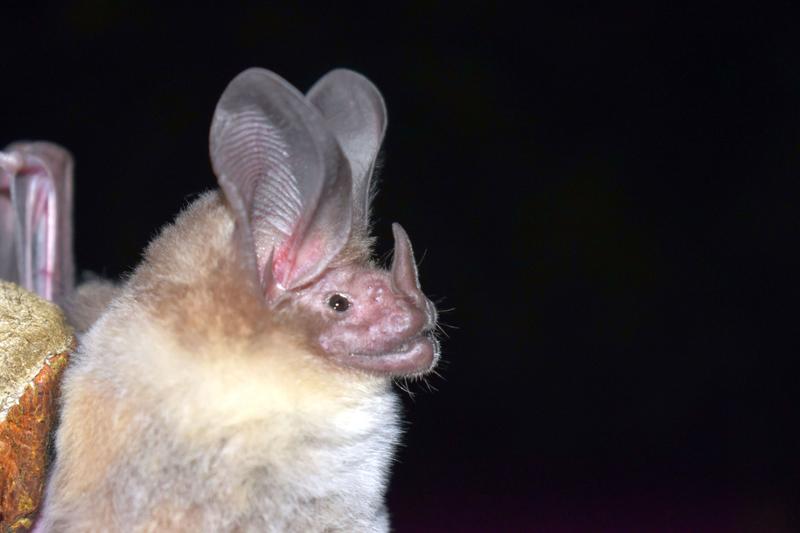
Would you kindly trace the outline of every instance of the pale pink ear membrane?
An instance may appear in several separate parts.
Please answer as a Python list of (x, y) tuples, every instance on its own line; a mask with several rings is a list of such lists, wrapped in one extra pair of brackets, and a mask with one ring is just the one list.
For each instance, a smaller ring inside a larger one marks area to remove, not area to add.
[(322, 114), (330, 131), (334, 134), (342, 148), (350, 164), (352, 174), (353, 196), (353, 225), (364, 230), (367, 230), (369, 220), (370, 184), (376, 161), (387, 126), (387, 115), (384, 101), (378, 89), (365, 77), (355, 72), (344, 69), (335, 69), (324, 76), (307, 92), (307, 98)]
[(236, 215), (239, 235), (244, 244), (242, 248), (254, 258), (258, 276), (267, 295), (301, 286), (318, 276), (349, 240), (352, 218), (352, 185), (349, 164), (333, 134), (328, 131), (322, 116), (293, 86), (272, 72), (254, 68), (241, 73), (226, 88), (217, 106), (210, 132), (211, 159), (221, 187)]
[(72, 157), (66, 150), (54, 144), (44, 142), (14, 143), (0, 154), (0, 277), (15, 282), (49, 300), (58, 301), (72, 291), (74, 271), (72, 252)]
[(252, 263), (268, 300), (282, 292), (307, 284), (323, 272), (348, 241), (354, 226), (366, 230), (367, 224), (370, 179), (386, 126), (385, 109), (380, 93), (366, 78), (350, 71), (336, 70), (320, 79), (306, 98), (286, 81), (270, 71), (254, 68), (241, 73), (227, 87), (217, 105), (210, 133), (210, 152), (213, 166), (221, 187), (236, 216), (239, 247)]

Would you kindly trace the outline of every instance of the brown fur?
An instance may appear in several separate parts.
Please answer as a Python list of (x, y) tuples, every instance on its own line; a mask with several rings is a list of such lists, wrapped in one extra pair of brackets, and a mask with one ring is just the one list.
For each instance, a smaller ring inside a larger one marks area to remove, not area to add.
[(110, 302), (119, 292), (119, 287), (110, 281), (99, 279), (95, 279), (81, 284), (62, 304), (70, 324), (79, 332), (87, 331), (107, 307)]
[(149, 246), (142, 264), (82, 340), (82, 347), (65, 376), (61, 427), (57, 433), (57, 464), (48, 488), (43, 524), (46, 531), (122, 530), (215, 531), (384, 531), (387, 526), (382, 504), (390, 452), (397, 438), (395, 399), (389, 394), (389, 380), (337, 367), (312, 350), (304, 332), (314, 325), (288, 313), (271, 313), (236, 250), (233, 219), (217, 193), (203, 195)]

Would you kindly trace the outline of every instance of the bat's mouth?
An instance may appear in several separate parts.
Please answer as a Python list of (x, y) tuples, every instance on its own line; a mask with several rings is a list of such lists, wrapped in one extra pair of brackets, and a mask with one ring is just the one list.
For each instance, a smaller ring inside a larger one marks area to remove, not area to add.
[(337, 363), (384, 376), (414, 376), (424, 374), (432, 369), (439, 357), (439, 343), (431, 333), (424, 333), (405, 341), (388, 351), (376, 353), (353, 353), (336, 356)]

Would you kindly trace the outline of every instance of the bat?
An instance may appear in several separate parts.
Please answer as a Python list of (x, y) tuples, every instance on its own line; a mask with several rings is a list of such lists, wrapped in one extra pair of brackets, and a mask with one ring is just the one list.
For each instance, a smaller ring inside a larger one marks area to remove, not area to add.
[(441, 352), (436, 336), (437, 310), (421, 289), (410, 240), (400, 224), (392, 225), (395, 242), (391, 269), (381, 269), (371, 257), (370, 215), (371, 177), (386, 128), (386, 109), (380, 92), (363, 75), (337, 69), (322, 77), (305, 96), (273, 72), (253, 67), (237, 76), (226, 88), (217, 105), (210, 130), (210, 158), (221, 189), (200, 196), (148, 245), (142, 262), (122, 285), (99, 282), (74, 293), (71, 306), (85, 331), (64, 375), (56, 453), (36, 531), (389, 531), (389, 519), (384, 500), (392, 454), (399, 439), (399, 403), (390, 386), (394, 377), (420, 377), (435, 368)]

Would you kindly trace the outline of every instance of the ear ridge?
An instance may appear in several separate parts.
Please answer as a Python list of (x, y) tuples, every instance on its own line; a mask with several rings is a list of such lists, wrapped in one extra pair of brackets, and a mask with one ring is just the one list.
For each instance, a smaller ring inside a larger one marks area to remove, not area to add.
[(368, 227), (371, 180), (378, 154), (385, 135), (387, 124), (387, 115), (385, 103), (381, 94), (372, 82), (359, 73), (346, 69), (336, 69), (321, 77), (307, 93), (307, 98), (322, 114), (329, 130), (333, 132), (343, 149), (352, 169), (354, 224), (364, 229)]
[(276, 283), (283, 289), (290, 289), (306, 283), (321, 273), (346, 244), (350, 234), (352, 213), (350, 168), (334, 135), (329, 132), (319, 111), (307, 102), (301, 93), (278, 75), (263, 69), (253, 68), (243, 72), (228, 85), (217, 106), (210, 132), (210, 151), (213, 168), (237, 219), (237, 231), (244, 241), (243, 247), (252, 251), (262, 284)]

